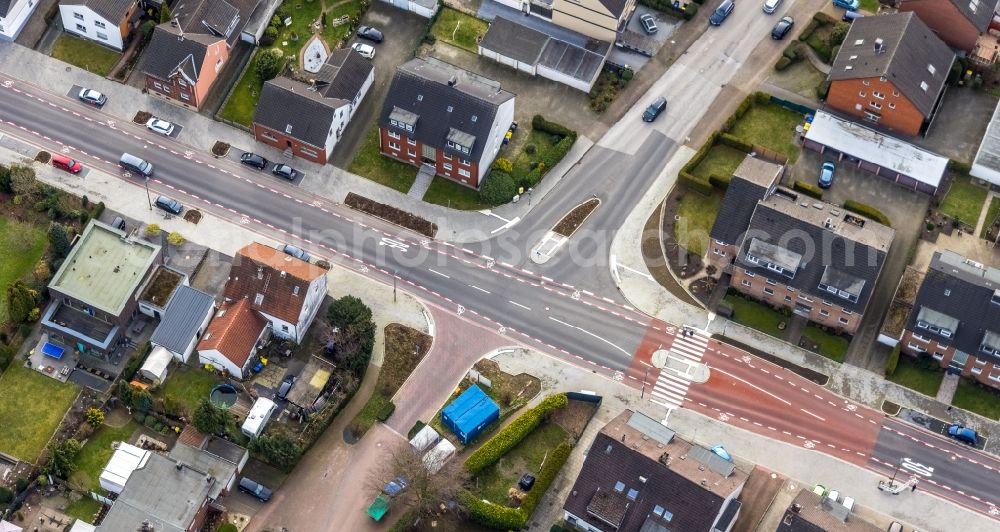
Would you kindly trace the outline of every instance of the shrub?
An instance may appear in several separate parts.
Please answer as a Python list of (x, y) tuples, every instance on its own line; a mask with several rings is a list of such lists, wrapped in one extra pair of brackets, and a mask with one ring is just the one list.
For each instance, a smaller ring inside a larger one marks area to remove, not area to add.
[(564, 126), (547, 120), (541, 115), (534, 115), (532, 119), (532, 128), (536, 130), (553, 134), (561, 137), (572, 136), (576, 137), (577, 133)]
[(238, 532), (237, 526), (231, 523), (224, 523), (220, 525), (216, 532)]
[(482, 525), (499, 530), (521, 530), (525, 525), (527, 520), (523, 511), (517, 508), (511, 508), (480, 499), (466, 490), (461, 497), (461, 503), (472, 520)]
[(710, 195), (712, 192), (712, 186), (710, 182), (702, 179), (688, 172), (682, 170), (679, 174), (679, 180), (689, 188), (698, 192), (704, 195)]
[(785, 56), (783, 56), (778, 59), (773, 68), (778, 71), (782, 71), (788, 67), (792, 64), (792, 60)]
[(155, 30), (156, 24), (153, 20), (146, 20), (140, 27), (140, 34), (142, 39), (148, 42), (151, 38), (153, 31)]
[(888, 227), (891, 227), (891, 223), (887, 217), (879, 210), (869, 205), (852, 200), (846, 200), (843, 205), (845, 209), (867, 217)]
[(167, 242), (174, 246), (179, 246), (185, 243), (186, 241), (185, 237), (177, 231), (169, 233), (167, 237)]
[(5, 505), (13, 500), (13, 495), (12, 491), (8, 488), (4, 486), (0, 486), (0, 504)]
[(511, 173), (513, 169), (513, 165), (511, 161), (505, 158), (500, 157), (495, 160), (493, 164), (493, 168), (502, 172)]
[(785, 48), (783, 52), (783, 56), (788, 58), (791, 60), (798, 60), (801, 56), (801, 45), (800, 41), (796, 40), (792, 40)]
[(297, 443), (288, 436), (282, 433), (271, 435), (266, 435), (251, 440), (249, 446), (251, 451), (259, 454), (271, 465), (288, 472), (295, 466), (301, 456), (302, 450)]
[(5, 371), (16, 356), (16, 350), (13, 346), (5, 345), (0, 345), (0, 372)]
[(145, 231), (148, 235), (153, 236), (158, 235), (161, 231), (161, 227), (157, 224), (150, 224), (146, 227)]
[(533, 155), (535, 154), (537, 150), (537, 146), (532, 143), (528, 143), (524, 148), (525, 153), (529, 155)]
[(822, 199), (823, 191), (818, 186), (799, 180), (793, 182), (793, 189), (816, 199)]
[(830, 39), (829, 38), (831, 46), (838, 46), (843, 43), (850, 28), (850, 23), (841, 21), (842, 22), (837, 22), (831, 32)]
[(499, 432), (468, 457), (465, 463), (466, 469), (475, 474), (494, 463), (516, 445), (536, 428), (549, 413), (566, 406), (568, 400), (564, 393), (549, 396), (536, 406), (520, 416)]
[(8, 194), (13, 193), (11, 174), (11, 171), (9, 167), (0, 164), (0, 191)]
[(819, 24), (814, 17), (803, 29), (797, 38), (801, 41), (806, 41), (812, 34), (819, 26)]
[(540, 471), (537, 475), (535, 484), (522, 501), (520, 508), (525, 515), (526, 520), (531, 517), (533, 512), (540, 500), (556, 477), (572, 451), (572, 447), (569, 442), (564, 441), (549, 453)]
[(897, 345), (893, 349), (888, 358), (885, 368), (885, 377), (891, 377), (894, 373), (898, 365), (899, 360), (901, 351), (901, 344), (897, 343)]
[(162, 24), (170, 21), (172, 16), (171, 10), (168, 5), (164, 2), (160, 8), (160, 18), (159, 22)]
[(255, 60), (256, 61), (257, 75), (262, 83), (275, 78), (280, 72), (283, 66), (283, 60), (281, 56), (273, 50), (264, 49), (259, 52)]
[(753, 152), (753, 145), (750, 143), (740, 138), (725, 132), (720, 135), (718, 139), (720, 143), (741, 151), (748, 153)]
[(480, 188), (479, 193), (480, 200), (487, 204), (496, 205), (504, 204), (510, 202), (513, 197), (516, 193), (517, 187), (511, 175), (506, 172), (496, 170), (492, 170)]
[(265, 30), (259, 42), (261, 46), (269, 46), (273, 45), (276, 40), (278, 36), (278, 32), (276, 28), (269, 26)]
[(101, 409), (92, 407), (86, 411), (86, 417), (87, 423), (94, 427), (100, 426), (104, 421), (105, 418), (104, 413)]
[(968, 175), (971, 170), (971, 164), (963, 162), (952, 159), (949, 159), (947, 166), (948, 170), (964, 175)]
[(54, 259), (60, 259), (65, 258), (68, 254), (71, 248), (71, 244), (72, 236), (69, 229), (65, 226), (55, 222), (51, 222), (47, 233)]
[(726, 190), (731, 182), (731, 176), (728, 175), (724, 176), (713, 174), (709, 176), (708, 181), (712, 186), (721, 190)]
[(682, 17), (686, 21), (690, 20), (696, 16), (699, 8), (699, 4), (691, 3), (687, 5)]
[(837, 19), (826, 13), (822, 12), (816, 12), (813, 17), (812, 20), (817, 22), (820, 25), (833, 25), (837, 23)]
[(823, 79), (819, 84), (816, 89), (817, 97), (822, 100), (826, 98), (831, 82), (827, 79)]

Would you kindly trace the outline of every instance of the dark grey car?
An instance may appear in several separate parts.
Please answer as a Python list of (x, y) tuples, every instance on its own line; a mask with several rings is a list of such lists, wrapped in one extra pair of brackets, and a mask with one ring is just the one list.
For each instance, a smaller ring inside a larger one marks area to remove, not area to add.
[(272, 495), (272, 491), (260, 483), (246, 477), (241, 477), (239, 484), (239, 490), (249, 494), (262, 502), (268, 502)]
[(360, 26), (357, 31), (357, 36), (377, 43), (381, 43), (383, 41), (384, 37), (383, 33), (377, 29), (373, 27), (369, 26)]
[(155, 206), (160, 209), (175, 215), (179, 215), (183, 209), (183, 205), (176, 200), (165, 196), (159, 196), (155, 201)]
[(296, 381), (296, 377), (293, 375), (287, 375), (280, 384), (278, 389), (276, 393), (276, 398), (282, 400), (286, 400), (289, 392), (292, 387)]

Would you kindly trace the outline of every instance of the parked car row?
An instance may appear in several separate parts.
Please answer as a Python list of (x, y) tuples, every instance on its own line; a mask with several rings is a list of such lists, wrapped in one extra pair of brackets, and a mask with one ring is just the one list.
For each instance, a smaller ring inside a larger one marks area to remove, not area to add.
[[(246, 165), (261, 170), (265, 170), (270, 164), (266, 158), (251, 152), (244, 152), (240, 158), (241, 162)], [(282, 163), (278, 163), (271, 169), (271, 173), (276, 176), (281, 177), (290, 181), (294, 181), (298, 177), (299, 173), (289, 165)]]
[[(733, 11), (735, 6), (734, 0), (724, 0), (716, 9), (709, 18), (709, 24), (715, 26), (721, 26)], [(859, 0), (832, 0), (833, 5), (847, 10), (842, 20), (849, 22), (864, 15), (855, 12), (860, 6)], [(774, 27), (771, 34), (773, 40), (782, 40), (790, 32), (794, 24), (794, 19), (790, 16), (783, 16)], [(774, 14), (782, 4), (784, 0), (763, 0), (762, 11), (766, 14)], [(655, 33), (656, 29), (654, 23), (652, 31), (649, 30), (641, 15), (640, 21), (648, 33)]]

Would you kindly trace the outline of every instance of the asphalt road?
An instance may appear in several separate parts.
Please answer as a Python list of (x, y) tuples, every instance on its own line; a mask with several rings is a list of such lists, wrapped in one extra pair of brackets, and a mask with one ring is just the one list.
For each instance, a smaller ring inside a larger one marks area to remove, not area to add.
[[(657, 345), (671, 345), (675, 334), (625, 305), (610, 281), (607, 252), (615, 231), (678, 146), (711, 107), (710, 102), (757, 46), (777, 46), (763, 39), (774, 20), (752, 9), (739, 9), (722, 28), (710, 28), (649, 92), (668, 95), (668, 112), (651, 126), (637, 119), (645, 102), (640, 102), (597, 145), (524, 222), (499, 237), (464, 249), (443, 242), (426, 240), (308, 194), (288, 184), (225, 159), (213, 159), (136, 125), (110, 119), (100, 111), (63, 96), (59, 87), (51, 91), (0, 76), (0, 129), (47, 149), (67, 153), (90, 166), (134, 180), (115, 164), (124, 150), (144, 158), (157, 168), (149, 188), (229, 220), (283, 233), (318, 254), (382, 280), (394, 277), (467, 318), (494, 327), (498, 332), (605, 371), (636, 386), (641, 385), (632, 368), (635, 360), (651, 356), (651, 337)], [(807, 427), (814, 441), (845, 441), (857, 453), (872, 453), (873, 438), (850, 436), (835, 426), (815, 422), (817, 411), (802, 412), (772, 400), (785, 385), (733, 366), (733, 362), (711, 355), (705, 361), (716, 370), (713, 381), (689, 388), (697, 402), (681, 395), (685, 407), (726, 408), (737, 418), (753, 419), (747, 428), (775, 438), (767, 426), (780, 420), (789, 427)], [(541, 267), (527, 260), (528, 250), (569, 208), (595, 194), (605, 201), (585, 227), (553, 260)], [(965, 475), (975, 476), (979, 500), (951, 492), (951, 498), (961, 498), (979, 511), (1000, 500), (994, 471), (977, 467), (957, 473), (943, 466), (934, 471), (941, 486), (963, 485)], [(936, 436), (922, 434), (899, 444), (898, 451), (915, 454)], [(934, 444), (957, 453), (966, 449), (945, 440)], [(841, 455), (846, 445), (832, 451), (820, 444), (815, 449)], [(767, 365), (742, 352), (738, 358), (752, 363)], [(720, 345), (714, 348), (735, 355), (734, 348)], [(736, 406), (748, 396), (752, 405)]]

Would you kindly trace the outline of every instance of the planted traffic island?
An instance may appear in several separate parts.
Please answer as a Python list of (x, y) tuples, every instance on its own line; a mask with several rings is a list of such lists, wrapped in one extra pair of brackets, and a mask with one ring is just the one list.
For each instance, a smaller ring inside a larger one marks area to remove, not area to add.
[(132, 120), (135, 124), (146, 124), (153, 115), (146, 111), (137, 111)]
[(566, 215), (553, 227), (552, 231), (568, 238), (574, 233), (600, 204), (600, 200), (596, 198), (592, 198), (578, 205)]
[(409, 229), (432, 238), (436, 235), (438, 228), (436, 224), (410, 213), (389, 205), (383, 204), (350, 192), (345, 199), (344, 204), (350, 207), (404, 228)]

